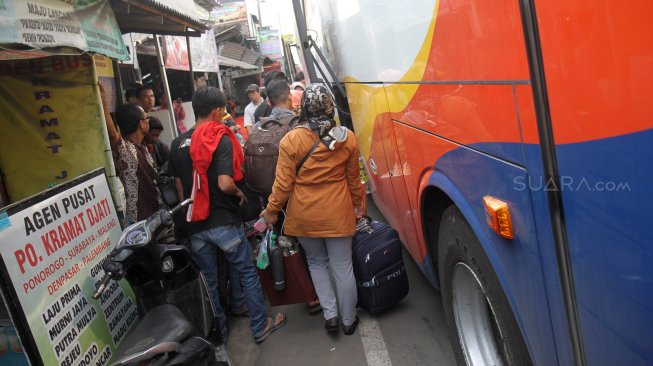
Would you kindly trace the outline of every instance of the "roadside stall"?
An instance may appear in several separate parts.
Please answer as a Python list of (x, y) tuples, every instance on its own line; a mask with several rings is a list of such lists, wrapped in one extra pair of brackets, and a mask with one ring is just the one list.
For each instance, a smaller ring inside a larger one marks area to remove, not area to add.
[(115, 60), (128, 60), (129, 53), (121, 34), (136, 30), (149, 33), (199, 34), (202, 24), (154, 1), (88, 0), (71, 1), (51, 0), (0, 0), (0, 206), (0, 351), (0, 365), (47, 365), (108, 364), (119, 343), (138, 321), (133, 292), (123, 281), (99, 300), (90, 298), (102, 273), (100, 265), (120, 236), (120, 185), (115, 175), (97, 84), (99, 78), (107, 90), (111, 111), (122, 102), (119, 97), (120, 83), (115, 72)]
[[(158, 80), (155, 93), (159, 99), (164, 98), (168, 101), (176, 101), (181, 95), (171, 93), (171, 85), (166, 68), (166, 63), (182, 59), (181, 54), (185, 52), (184, 59), (194, 58), (188, 46), (193, 38), (199, 39), (211, 27), (198, 18), (208, 18), (208, 12), (196, 6), (192, 0), (168, 0), (164, 1), (148, 0), (109, 0), (122, 33), (139, 33), (141, 39), (151, 39), (147, 43), (146, 50), (142, 50), (146, 60), (147, 74), (152, 74)], [(159, 138), (168, 145), (178, 134), (178, 128), (173, 107), (148, 113), (160, 119), (164, 126), (164, 130)], [(188, 91), (184, 91), (185, 124), (192, 125), (194, 121), (189, 95), (195, 90), (192, 75), (193, 71), (192, 66), (187, 61), (186, 66), (183, 70), (188, 71), (187, 82)], [(131, 45), (135, 50), (134, 54), (137, 59), (141, 46)], [(166, 39), (171, 36), (176, 36), (176, 42), (167, 43)], [(128, 82), (124, 82), (121, 89), (128, 87)], [(175, 86), (180, 78), (175, 78)]]
[[(95, 177), (94, 197), (82, 206), (63, 208), (65, 194), (80, 189), (77, 185), (61, 184), (102, 166), (111, 177), (114, 170), (106, 138), (96, 83), (98, 77), (105, 79), (108, 87), (114, 89), (111, 59), (127, 59), (127, 53), (111, 7), (104, 1), (79, 2), (74, 5), (57, 0), (24, 2), (8, 0), (0, 8), (0, 44), (0, 129), (0, 164), (4, 190), (2, 206), (35, 196), (29, 200), (2, 210), (0, 217), (0, 240), (2, 260), (0, 271), (3, 302), (0, 323), (0, 330), (10, 347), (0, 358), (2, 365), (27, 365), (26, 355), (31, 365), (71, 364), (87, 359), (105, 363), (123, 336), (136, 321), (130, 290), (121, 286), (115, 289), (117, 305), (125, 307), (125, 312), (119, 313), (108, 308), (110, 302), (93, 303), (89, 299), (95, 283), (91, 271), (104, 256), (120, 231), (111, 195), (104, 175)], [(84, 209), (96, 207), (93, 202), (105, 206), (102, 219), (91, 222)], [(66, 190), (59, 188), (34, 196), (45, 189), (56, 186), (71, 188)], [(116, 329), (108, 324), (119, 324)]]

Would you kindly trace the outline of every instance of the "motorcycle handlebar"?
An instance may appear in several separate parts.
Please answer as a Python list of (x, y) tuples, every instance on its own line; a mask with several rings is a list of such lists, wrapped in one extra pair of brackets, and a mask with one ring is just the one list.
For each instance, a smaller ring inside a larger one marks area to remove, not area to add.
[[(100, 298), (103, 293), (106, 289), (109, 282), (113, 276), (113, 273), (122, 273), (120, 267), (115, 268), (110, 266), (113, 262), (106, 262), (103, 266), (105, 273), (101, 281), (100, 285), (91, 297), (96, 300)], [(194, 201), (191, 199), (186, 199), (168, 212), (171, 216), (182, 210), (184, 208), (190, 205)], [(115, 262), (115, 266), (119, 266), (119, 264)], [(112, 270), (106, 270), (110, 268)]]
[(106, 289), (107, 286), (112, 276), (110, 272), (105, 272), (104, 277), (102, 278), (100, 286), (97, 289), (92, 296), (92, 298), (96, 300), (100, 298), (100, 297)]
[(173, 208), (169, 211), (170, 215), (174, 215), (175, 214), (184, 208), (189, 206), (193, 201), (192, 199), (186, 199), (178, 205)]

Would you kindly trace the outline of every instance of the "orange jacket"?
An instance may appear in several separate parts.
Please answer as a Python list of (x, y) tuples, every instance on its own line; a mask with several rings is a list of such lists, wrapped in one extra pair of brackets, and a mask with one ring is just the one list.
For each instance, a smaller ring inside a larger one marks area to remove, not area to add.
[(360, 207), (363, 197), (359, 166), (359, 151), (355, 135), (349, 130), (346, 141), (338, 142), (334, 150), (330, 150), (321, 142), (296, 175), (296, 167), (318, 139), (315, 132), (302, 128), (296, 128), (288, 133), (280, 142), (280, 149), (275, 178), (267, 209), (271, 213), (276, 213), (288, 203), (284, 228), (285, 235), (312, 237), (340, 237), (351, 236), (356, 232), (355, 224), (354, 207)]

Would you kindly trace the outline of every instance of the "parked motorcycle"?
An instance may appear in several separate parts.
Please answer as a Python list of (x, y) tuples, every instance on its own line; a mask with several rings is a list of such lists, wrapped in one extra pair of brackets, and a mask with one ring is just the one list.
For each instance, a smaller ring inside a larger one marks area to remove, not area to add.
[(118, 347), (112, 365), (124, 365), (175, 366), (180, 365), (207, 366), (230, 365), (224, 346), (215, 346), (223, 343), (219, 333), (211, 297), (205, 280), (192, 256), (188, 246), (178, 243), (173, 234), (173, 216), (189, 205), (193, 200), (187, 200), (169, 210), (160, 210), (144, 220), (127, 227), (123, 232), (117, 245), (102, 266), (105, 273), (92, 298), (99, 299), (111, 280), (127, 279), (134, 291), (141, 320), (137, 327), (123, 341)]

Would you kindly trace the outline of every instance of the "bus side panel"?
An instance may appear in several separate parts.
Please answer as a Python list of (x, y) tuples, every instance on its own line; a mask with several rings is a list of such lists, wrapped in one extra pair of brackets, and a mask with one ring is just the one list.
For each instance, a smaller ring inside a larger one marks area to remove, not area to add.
[[(651, 365), (653, 361), (653, 268), (653, 240), (650, 211), (653, 200), (653, 174), (649, 165), (653, 158), (653, 130), (589, 142), (557, 146), (564, 208), (583, 339), (589, 364), (606, 365), (622, 364), (635, 365)], [(644, 168), (641, 162), (647, 162)]]
[[(416, 228), (416, 219), (419, 215), (411, 204), (407, 190), (405, 179), (405, 175), (410, 173), (407, 163), (401, 159), (397, 148), (396, 136), (394, 132), (393, 122), (390, 118), (390, 114), (386, 114), (384, 120), (377, 127), (381, 128), (384, 140), (380, 141), (383, 145), (386, 156), (386, 161), (390, 170), (392, 187), (394, 192), (394, 197), (393, 202), (394, 210), (391, 214), (395, 216), (399, 225), (396, 227), (400, 233), (405, 246), (413, 258), (422, 263), (428, 254), (421, 235), (418, 235)], [(434, 276), (429, 275), (429, 272), (425, 272), (430, 281), (434, 281)]]
[(625, 3), (614, 0), (588, 1), (536, 1), (542, 50), (556, 150), (562, 186), (562, 196), (584, 347), (588, 365), (653, 365), (653, 265), (653, 236), (650, 212), (653, 201), (653, 171), (650, 167), (653, 156), (653, 23), (653, 1), (635, 0)]
[[(389, 113), (387, 113), (387, 103), (382, 87), (356, 83), (347, 83), (346, 87), (351, 114), (358, 140), (360, 146), (369, 146), (369, 150), (361, 149), (370, 181), (369, 186), (376, 204), (384, 216), (393, 227), (398, 228), (401, 222), (395, 214), (394, 205), (394, 191), (392, 185), (390, 173), (383, 142), (387, 137), (382, 127), (384, 120), (389, 120)], [(374, 121), (368, 121), (369, 116), (375, 116)]]
[[(398, 137), (397, 143), (409, 142), (412, 148), (410, 156), (411, 174), (419, 175), (419, 166), (435, 170), (429, 183), (443, 190), (461, 210), (470, 223), (493, 265), (493, 269), (498, 276), (536, 364), (547, 365), (557, 364), (556, 350), (552, 333), (545, 287), (541, 271), (540, 256), (529, 190), (514, 183), (524, 181), (527, 176), (524, 169), (470, 149), (452, 143), (437, 136), (423, 132), (400, 122), (395, 120), (394, 129)], [(482, 197), (489, 194), (509, 202), (515, 229), (515, 239), (511, 240), (502, 239), (486, 225)], [(430, 168), (426, 166), (431, 158)]]
[[(515, 99), (512, 85), (454, 84), (420, 84), (415, 95), (402, 112), (392, 113), (393, 119), (398, 120), (417, 128), (453, 141), (463, 145), (470, 146), (494, 156), (522, 165), (524, 164), (521, 145), (517, 143), (521, 141), (520, 130), (515, 108)], [(403, 95), (398, 93), (388, 97), (399, 99)], [(413, 194), (411, 198), (413, 204), (417, 203)], [(493, 142), (503, 142), (516, 144), (497, 144)]]
[[(486, 81), (527, 80), (529, 75), (527, 58), (524, 52), (524, 45), (518, 1), (501, 0), (489, 1), (457, 0), (439, 0), (435, 30), (428, 62), (422, 81), (437, 80), (482, 80)], [(408, 7), (410, 2), (404, 1)]]
[[(407, 194), (404, 204), (409, 204), (413, 214), (414, 224), (418, 232), (422, 232), (421, 222), (415, 220), (419, 217), (420, 207), (419, 188), (425, 172), (431, 169), (435, 161), (448, 151), (432, 147), (430, 139), (423, 141), (415, 136), (412, 130), (424, 131), (424, 136), (436, 135), (461, 145), (467, 145), (475, 149), (494, 152), (496, 156), (511, 157), (511, 160), (522, 162), (523, 158), (513, 88), (509, 85), (444, 85), (422, 84), (404, 112), (392, 114), (395, 121), (394, 132), (397, 147), (389, 146), (386, 150), (393, 148), (397, 151), (401, 165), (402, 178)], [(416, 240), (407, 242), (412, 246), (417, 245), (421, 246), (417, 260), (422, 260), (427, 251), (427, 246), (421, 234)], [(410, 126), (410, 130), (399, 128), (398, 124)]]
[(388, 115), (384, 114), (377, 117), (377, 120), (372, 135), (374, 142), (371, 146), (369, 157), (366, 162), (366, 168), (370, 182), (369, 187), (375, 202), (377, 206), (390, 225), (394, 227), (400, 224), (399, 217), (395, 214), (394, 191), (391, 179), (392, 175), (387, 161), (383, 142), (386, 137), (382, 127), (385, 119), (389, 119)]

